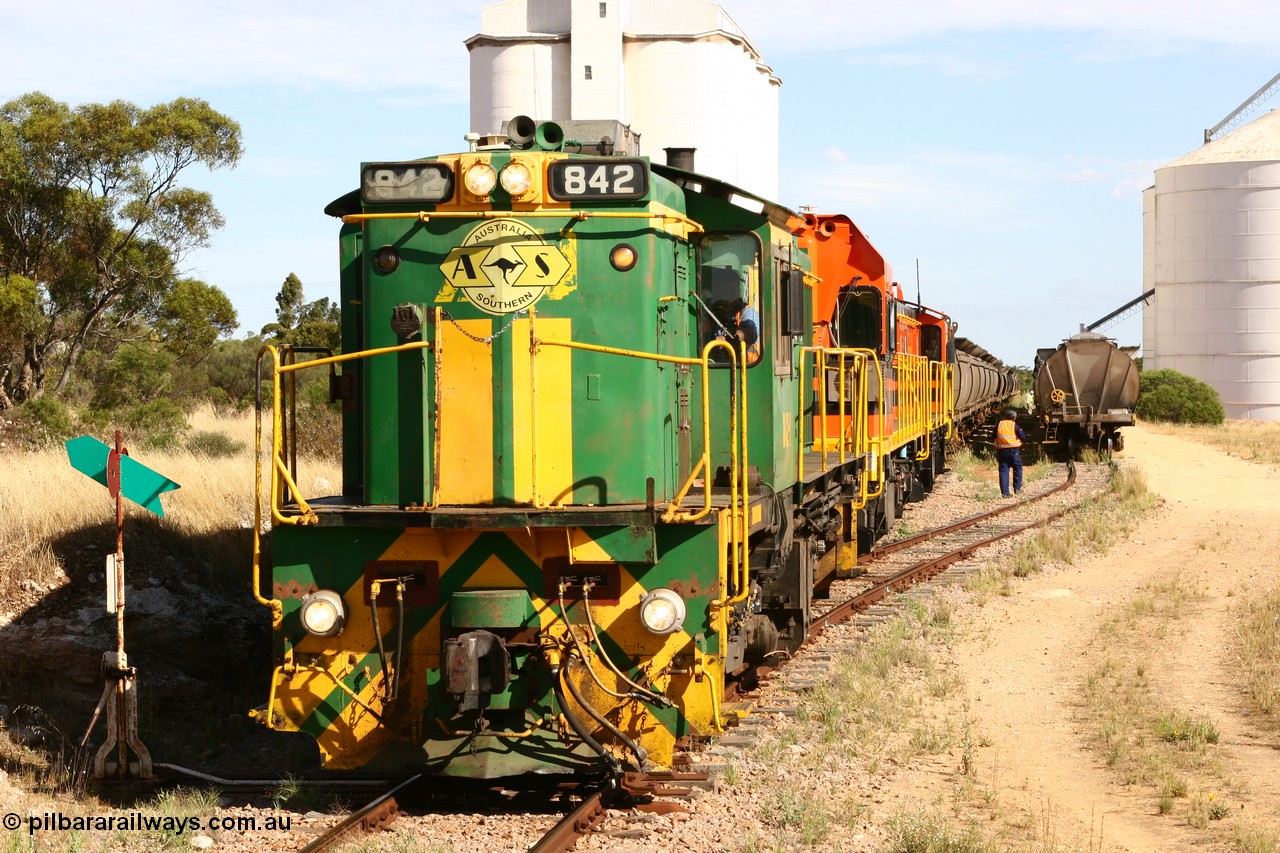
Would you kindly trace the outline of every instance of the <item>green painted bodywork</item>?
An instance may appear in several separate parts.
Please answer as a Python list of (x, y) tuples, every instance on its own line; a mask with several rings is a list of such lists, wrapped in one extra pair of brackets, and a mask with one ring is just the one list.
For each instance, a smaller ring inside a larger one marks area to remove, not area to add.
[[(479, 628), (502, 632), (538, 625), (534, 610), (541, 605), (559, 615), (559, 602), (535, 600), (544, 586), (543, 569), (503, 531), (482, 532), (449, 566), (440, 566), (439, 597), (433, 606), (406, 608), (406, 670), (426, 680), (425, 704), (397, 717), (396, 739), (363, 765), (374, 772), (419, 767), (447, 775), (494, 777), (559, 768), (594, 768), (600, 762), (590, 750), (575, 751), (545, 730), (527, 738), (480, 738), (474, 743), (453, 733), (473, 729), (474, 716), (457, 714), (455, 701), (442, 690), (440, 669), (432, 665), (443, 638)], [(274, 532), (275, 582), (286, 587), (355, 590), (345, 598), (348, 608), (368, 610), (359, 588), (360, 566), (377, 558), (404, 533), (403, 529), (319, 528), (281, 527)], [(658, 557), (654, 565), (624, 564), (626, 570), (644, 590), (663, 587), (680, 590), (690, 610), (685, 633), (704, 655), (720, 653), (719, 638), (709, 621), (711, 599), (717, 595), (717, 531), (708, 525), (658, 525), (649, 531)], [(560, 712), (547, 667), (533, 645), (511, 646), (513, 677), (506, 690), (489, 696), (484, 716), (490, 730), (521, 731), (537, 721), (552, 719)], [(318, 642), (305, 634), (297, 616), (302, 597), (285, 597), (285, 622), (276, 642), (278, 654), (288, 645), (304, 663), (313, 656), (306, 650)], [(351, 706), (346, 693), (336, 686), (299, 728), (317, 738)], [(377, 648), (344, 648), (343, 655), (354, 654), (356, 663), (343, 683), (357, 692), (382, 672)], [(468, 588), (481, 566), (495, 558), (511, 569), (525, 586), (502, 590)], [(649, 651), (631, 648), (605, 631), (600, 642), (608, 657), (636, 679)], [(694, 732), (678, 708), (650, 706), (651, 716), (677, 738)], [(625, 553), (632, 548), (618, 529), (603, 528), (587, 533), (605, 548), (610, 541), (621, 544)], [(385, 644), (395, 643), (396, 627), (393, 620), (382, 624)], [(570, 618), (581, 621), (581, 604), (568, 604)], [(650, 645), (655, 649), (667, 640), (650, 634)]]
[(458, 590), (451, 595), (448, 620), (451, 626), (457, 628), (522, 628), (536, 626), (537, 620), (528, 590), (485, 590)]
[[(404, 344), (390, 324), (396, 306), (413, 304), (426, 319), (440, 306), (450, 321), (486, 320), (491, 339), (494, 503), (485, 527), (465, 549), (440, 566), (434, 603), (405, 609), (406, 660), (401, 670), (419, 686), (420, 706), (394, 714), (392, 740), (363, 764), (374, 771), (417, 766), (439, 773), (485, 777), (596, 766), (599, 758), (580, 745), (572, 750), (545, 727), (526, 738), (467, 737), (476, 725), (441, 688), (441, 634), (488, 628), (510, 637), (534, 624), (533, 614), (558, 613), (559, 602), (542, 600), (547, 569), (514, 540), (530, 508), (515, 506), (515, 430), (528, 420), (514, 411), (511, 367), (515, 348), (529, 346), (510, 332), (511, 315), (491, 316), (463, 298), (436, 302), (446, 282), (440, 265), (480, 222), (480, 218), (397, 218), (345, 225), (340, 237), (343, 352)], [(669, 641), (688, 645), (679, 655), (722, 655), (724, 639), (713, 624), (710, 602), (718, 596), (719, 535), (713, 513), (700, 524), (662, 524), (655, 519), (680, 488), (702, 450), (700, 369), (575, 349), (571, 354), (572, 506), (614, 506), (634, 515), (624, 524), (579, 525), (642, 591), (664, 586), (680, 591), (689, 609), (684, 631), (673, 639), (643, 634), (636, 613), (620, 613), (629, 630), (601, 636), (601, 647), (623, 670), (638, 678), (641, 664)], [(341, 370), (350, 398), (344, 410), (344, 494), (349, 504), (385, 510), (377, 521), (276, 527), (272, 535), (273, 583), (284, 604), (284, 621), (274, 640), (278, 661), (290, 650), (305, 663), (324, 656), (314, 651), (327, 645), (305, 634), (297, 617), (302, 595), (311, 587), (343, 592), (348, 608), (368, 610), (361, 583), (365, 564), (379, 560), (412, 524), (386, 520), (405, 507), (429, 503), (433, 475), (435, 375), (432, 352), (419, 349), (345, 363)], [(576, 220), (567, 215), (524, 220), (577, 263), (564, 298), (537, 301), (537, 319), (569, 319), (575, 342), (665, 355), (695, 358), (700, 307), (696, 300), (696, 234), (688, 241), (653, 227), (649, 218)], [(641, 210), (652, 202), (688, 215), (711, 233), (738, 231), (760, 236), (763, 358), (747, 372), (750, 417), (749, 462), (777, 492), (794, 482), (796, 378), (790, 355), (801, 339), (776, 336), (778, 233), (765, 214), (692, 192), (654, 173), (646, 200), (595, 204), (591, 210)], [(537, 646), (523, 638), (510, 647), (513, 677), (505, 691), (489, 697), (483, 720), (491, 730), (516, 732), (559, 715), (551, 675)], [(726, 435), (731, 370), (711, 370), (711, 409), (717, 430), (712, 468), (729, 465)], [(345, 684), (357, 692), (382, 673), (377, 648), (345, 648), (341, 635), (330, 642), (355, 661)], [(336, 686), (300, 728), (318, 737), (351, 703)], [(521, 586), (500, 590), (480, 587), (475, 574), (494, 559), (508, 567)], [(676, 738), (695, 733), (680, 708), (652, 706), (649, 715)], [(612, 268), (608, 252), (621, 242), (634, 246), (640, 261), (627, 273)], [(381, 246), (394, 246), (403, 260), (388, 274), (375, 269), (370, 256)], [(675, 674), (672, 688), (689, 689), (693, 674)], [(382, 623), (384, 643), (393, 643), (398, 625)], [(419, 206), (378, 205), (377, 212), (415, 211)], [(786, 248), (786, 262), (807, 267), (806, 258)], [(492, 163), (499, 170), (509, 154), (496, 152)], [(427, 320), (422, 333), (429, 341), (436, 332)], [(699, 702), (712, 688), (699, 683)], [(512, 533), (501, 530), (506, 512)]]

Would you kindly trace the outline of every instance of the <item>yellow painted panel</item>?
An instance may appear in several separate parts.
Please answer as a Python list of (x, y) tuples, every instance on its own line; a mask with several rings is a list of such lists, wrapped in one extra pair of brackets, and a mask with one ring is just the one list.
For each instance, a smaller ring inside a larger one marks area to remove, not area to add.
[[(678, 705), (695, 733), (710, 734), (721, 730), (719, 708), (724, 675), (722, 659), (715, 657), (706, 657), (697, 652), (694, 637), (684, 630), (663, 636), (654, 635), (643, 628), (637, 616), (640, 599), (647, 590), (632, 573), (619, 566), (622, 576), (621, 596), (618, 605), (591, 603), (591, 614), (598, 631), (629, 652), (643, 672), (642, 683), (664, 694)], [(618, 677), (596, 653), (589, 656), (588, 662), (573, 667), (570, 674), (588, 702), (597, 709), (608, 708), (615, 724), (642, 746), (657, 766), (670, 766), (675, 744), (674, 735), (654, 717), (644, 703), (637, 700), (619, 700), (608, 692), (625, 693), (632, 689)], [(581, 635), (586, 631), (584, 605), (579, 602), (570, 607), (569, 618)], [(564, 634), (564, 623), (551, 626), (550, 632), (558, 637)], [(700, 676), (693, 671), (699, 660), (704, 668)], [(612, 741), (606, 733), (600, 732), (601, 739)]]
[(435, 426), (440, 435), (440, 503), (446, 505), (491, 505), (494, 500), (494, 447), (492, 347), (463, 333), (484, 339), (492, 333), (492, 320), (444, 321), (438, 329), (440, 372), (440, 409)]
[(614, 563), (614, 559), (583, 529), (574, 527), (567, 529), (571, 563)]
[[(518, 503), (563, 504), (571, 502), (573, 478), (572, 425), (572, 352), (566, 347), (541, 346), (535, 355), (530, 353), (531, 321), (538, 337), (556, 340), (572, 340), (571, 320), (566, 318), (517, 319), (509, 333), (513, 336), (512, 408), (514, 457), (514, 497)], [(534, 476), (534, 458), (536, 454), (536, 483)], [(537, 441), (533, 440), (535, 419)], [(532, 370), (536, 362), (536, 377)]]

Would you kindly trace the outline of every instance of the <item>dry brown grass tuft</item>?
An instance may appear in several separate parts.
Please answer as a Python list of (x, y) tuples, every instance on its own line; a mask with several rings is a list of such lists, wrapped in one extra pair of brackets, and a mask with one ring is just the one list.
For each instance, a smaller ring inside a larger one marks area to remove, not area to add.
[[(0, 506), (5, 507), (6, 523), (0, 526), (0, 614), (12, 610), (11, 602), (26, 600), (67, 583), (70, 552), (82, 546), (84, 537), (92, 535), (92, 544), (103, 554), (115, 548), (109, 533), (115, 522), (115, 504), (106, 489), (72, 468), (63, 446), (26, 452), (0, 450)], [(218, 460), (184, 450), (136, 452), (135, 459), (180, 484), (181, 488), (162, 497), (166, 517), (153, 521), (148, 512), (126, 501), (125, 522), (127, 532), (133, 519), (146, 519), (149, 534), (157, 533), (172, 547), (187, 543), (203, 563), (212, 563), (215, 573), (239, 573), (250, 557), (243, 529), (251, 529), (254, 511), (253, 417), (251, 413), (221, 419), (208, 410), (193, 415), (193, 425), (202, 431), (219, 432), (244, 445), (244, 451)], [(341, 470), (338, 464), (305, 458), (299, 460), (300, 482), (307, 494), (333, 494), (341, 490)]]
[(1254, 599), (1246, 602), (1241, 608), (1238, 652), (1246, 677), (1247, 689), (1254, 703), (1261, 712), (1280, 723), (1280, 585)]
[(1113, 467), (1109, 492), (1095, 499), (1088, 500), (1071, 516), (1015, 544), (1004, 558), (993, 561), (987, 568), (966, 576), (965, 588), (983, 595), (1009, 595), (1012, 589), (1010, 577), (1025, 577), (1039, 573), (1049, 563), (1072, 564), (1080, 552), (1105, 553), (1112, 543), (1120, 540), (1139, 524), (1143, 515), (1157, 504), (1158, 498), (1148, 490), (1145, 474), (1136, 466)]
[(1088, 675), (1083, 686), (1086, 714), (1091, 720), (1091, 739), (1107, 762), (1128, 785), (1143, 786), (1154, 800), (1160, 814), (1173, 815), (1200, 829), (1228, 814), (1214, 792), (1236, 788), (1229, 769), (1216, 747), (1220, 736), (1214, 721), (1170, 706), (1151, 688), (1148, 660), (1157, 646), (1168, 642), (1172, 624), (1204, 597), (1203, 591), (1176, 574), (1162, 581), (1145, 585), (1116, 616), (1103, 624), (1096, 636), (1094, 654), (1101, 662)]
[(1229, 420), (1218, 426), (1189, 425), (1143, 422), (1143, 428), (1156, 433), (1186, 438), (1216, 447), (1232, 455), (1250, 461), (1269, 464), (1280, 464), (1280, 422)]

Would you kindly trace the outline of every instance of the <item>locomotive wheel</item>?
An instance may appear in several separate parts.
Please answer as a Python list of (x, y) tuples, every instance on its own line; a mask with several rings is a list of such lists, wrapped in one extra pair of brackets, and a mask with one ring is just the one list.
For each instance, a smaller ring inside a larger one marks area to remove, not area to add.
[(879, 531), (879, 535), (884, 536), (891, 530), (899, 516), (898, 488), (895, 481), (889, 481), (885, 485), (882, 497), (883, 505), (883, 522)]

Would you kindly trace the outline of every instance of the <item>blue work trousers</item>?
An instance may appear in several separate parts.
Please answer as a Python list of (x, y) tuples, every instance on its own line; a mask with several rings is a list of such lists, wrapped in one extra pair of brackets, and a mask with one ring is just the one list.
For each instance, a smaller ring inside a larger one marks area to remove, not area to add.
[(1010, 468), (1013, 473), (1013, 493), (1020, 492), (1023, 481), (1023, 467), (1019, 448), (998, 449), (996, 453), (999, 469), (999, 482), (1002, 496), (1007, 497), (1011, 496), (1010, 485)]

